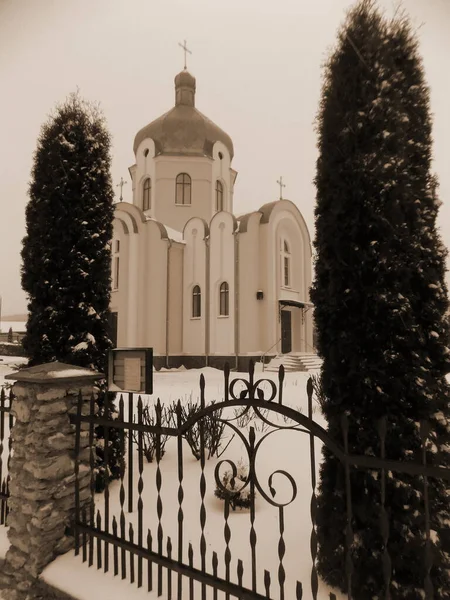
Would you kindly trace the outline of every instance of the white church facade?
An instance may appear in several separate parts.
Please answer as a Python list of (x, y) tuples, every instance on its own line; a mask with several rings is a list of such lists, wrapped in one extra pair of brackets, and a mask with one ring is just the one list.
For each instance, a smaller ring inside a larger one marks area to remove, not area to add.
[(208, 365), (221, 368), (228, 361), (232, 368), (246, 369), (249, 359), (269, 358), (281, 353), (313, 353), (313, 329), (309, 298), (311, 279), (311, 241), (304, 219), (296, 206), (288, 200), (280, 200), (263, 205), (259, 210), (237, 217), (233, 214), (233, 196), (237, 173), (232, 167), (234, 150), (231, 138), (195, 108), (196, 80), (188, 71), (184, 70), (175, 77), (175, 107), (139, 131), (134, 140), (135, 163), (130, 169), (133, 193), (132, 203), (120, 202), (116, 204), (112, 245), (112, 287), (111, 306), (117, 347), (153, 347), (155, 367), (198, 367)]

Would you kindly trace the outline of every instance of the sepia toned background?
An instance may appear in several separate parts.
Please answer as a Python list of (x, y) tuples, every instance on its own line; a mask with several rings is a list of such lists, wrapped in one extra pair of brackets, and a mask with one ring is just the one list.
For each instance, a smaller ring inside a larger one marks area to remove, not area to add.
[[(25, 230), (25, 210), (32, 158), (41, 125), (56, 104), (78, 88), (84, 98), (101, 103), (113, 138), (112, 176), (116, 185), (122, 176), (129, 181), (123, 190), (124, 200), (131, 201), (128, 167), (134, 163), (132, 146), (135, 132), (173, 106), (174, 96), (173, 78), (183, 67), (183, 52), (177, 44), (185, 39), (193, 54), (188, 57), (188, 67), (197, 79), (196, 106), (229, 134), (235, 146), (234, 168), (239, 172), (235, 188), (234, 207), (237, 214), (257, 209), (262, 204), (279, 198), (277, 180), (281, 174), (285, 182), (284, 195), (301, 209), (313, 237), (315, 192), (313, 182), (317, 155), (314, 122), (320, 96), (321, 66), (335, 40), (338, 28), (352, 0), (229, 0), (225, 2), (213, 0), (0, 0), (0, 291), (3, 315), (26, 312), (26, 300), (20, 286), (20, 249)], [(450, 2), (446, 0), (404, 0), (403, 6), (418, 30), (434, 116), (435, 166), (440, 182), (441, 208), (439, 223), (445, 244), (450, 247), (450, 78), (447, 71), (450, 54)], [(390, 0), (378, 1), (390, 16), (399, 4)]]

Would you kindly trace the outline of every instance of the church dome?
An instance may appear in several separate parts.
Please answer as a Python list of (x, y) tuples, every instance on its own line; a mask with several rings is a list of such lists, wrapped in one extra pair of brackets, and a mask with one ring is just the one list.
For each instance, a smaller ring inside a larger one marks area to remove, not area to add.
[(232, 140), (226, 133), (195, 108), (195, 98), (196, 82), (195, 77), (185, 70), (175, 76), (175, 107), (140, 130), (137, 134), (134, 141), (135, 154), (141, 142), (149, 137), (155, 142), (155, 155), (172, 155), (205, 156), (212, 158), (213, 144), (218, 141), (222, 142), (228, 150), (232, 160), (234, 152)]

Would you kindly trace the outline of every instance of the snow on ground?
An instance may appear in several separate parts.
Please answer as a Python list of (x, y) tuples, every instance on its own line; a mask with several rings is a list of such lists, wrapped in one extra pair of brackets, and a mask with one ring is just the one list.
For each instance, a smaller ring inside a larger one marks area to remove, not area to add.
[(0, 356), (0, 387), (5, 384), (4, 377), (8, 374), (15, 371), (22, 365), (27, 364), (27, 358), (8, 356)]
[[(264, 491), (270, 496), (268, 478), (275, 470), (284, 469), (293, 476), (297, 486), (297, 498), (284, 509), (286, 554), (283, 563), (286, 573), (285, 598), (295, 598), (295, 581), (302, 581), (305, 598), (311, 596), (310, 586), (311, 574), (310, 541), (311, 529), (310, 510), (311, 492), (309, 436), (297, 431), (282, 431), (276, 430), (262, 443), (256, 461), (257, 476)], [(82, 600), (98, 600), (98, 591), (102, 589), (102, 596), (112, 600), (157, 597), (156, 591), (150, 593), (128, 581), (130, 555), (127, 555), (127, 580), (113, 576), (113, 555), (110, 547), (110, 571), (106, 574), (96, 568), (96, 549), (94, 556), (94, 566), (90, 567), (72, 552), (58, 558), (44, 570), (43, 578), (50, 584)], [(223, 373), (217, 369), (205, 368), (198, 370), (159, 371), (154, 373), (154, 393), (153, 397), (143, 396), (144, 403), (152, 403), (159, 397), (164, 405), (180, 399), (184, 403), (199, 400), (199, 379), (202, 372), (206, 381), (206, 404), (223, 399), (224, 385)], [(278, 574), (279, 510), (257, 494), (255, 526), (257, 538), (258, 591), (263, 594), (263, 576), (265, 568), (271, 572), (271, 597), (278, 598)], [(187, 443), (183, 441), (184, 535), (184, 562), (188, 543), (192, 543), (194, 550), (194, 566), (200, 567), (200, 464), (192, 455)], [(177, 556), (178, 473), (176, 440), (170, 439), (166, 446), (166, 452), (161, 462), (164, 542), (164, 550), (169, 535), (173, 545), (173, 556)], [(207, 546), (207, 567), (211, 565), (212, 551), (218, 552), (219, 560), (219, 576), (224, 576), (224, 555), (225, 549), (223, 503), (214, 496), (215, 483), (214, 469), (219, 459), (207, 459), (205, 468), (206, 486), (205, 504), (207, 516), (205, 530)], [(244, 584), (250, 587), (251, 561), (249, 538), (250, 530), (249, 511), (230, 512), (229, 523), (231, 530), (232, 581), (236, 581), (237, 560), (242, 559), (244, 566)], [(156, 545), (158, 523), (156, 507), (156, 464), (145, 462), (143, 476), (144, 532), (151, 529)], [(307, 414), (306, 384), (309, 374), (296, 372), (286, 374), (283, 390), (283, 403)], [(136, 452), (134, 462), (134, 510), (129, 514), (125, 508), (126, 532), (131, 522), (137, 537), (138, 465)], [(292, 489), (287, 479), (280, 475), (275, 475), (272, 484), (276, 491), (275, 501), (288, 502), (292, 496)], [(236, 435), (221, 459), (230, 459), (237, 463), (247, 455), (243, 444)], [(120, 518), (119, 481), (110, 486), (110, 514)], [(13, 370), (21, 359), (7, 357), (6, 362), (0, 362), (0, 378)], [(6, 552), (7, 544), (5, 527), (0, 527), (0, 557)], [(277, 373), (262, 373), (259, 365), (254, 379), (265, 378), (277, 382)], [(330, 588), (320, 583), (318, 600), (328, 600)], [(104, 515), (104, 495), (96, 495), (96, 508)], [(313, 417), (321, 425), (325, 424), (316, 404)], [(316, 441), (316, 469), (321, 461), (320, 442)], [(289, 425), (272, 412), (270, 419), (283, 426)], [(231, 379), (238, 377), (248, 380), (248, 374), (231, 373)], [(223, 416), (234, 417), (234, 408), (229, 408)], [(176, 590), (177, 575), (172, 575), (172, 587)], [(240, 429), (248, 440), (248, 427)], [(183, 590), (187, 590), (188, 579), (183, 578)], [(257, 442), (264, 434), (257, 430)], [(125, 489), (127, 493), (128, 471), (125, 477)], [(212, 590), (208, 589), (207, 598), (212, 599)], [(267, 384), (262, 384), (267, 395), (269, 388)], [(156, 566), (152, 574), (156, 585)], [(147, 570), (144, 560), (144, 583)], [(128, 395), (124, 397), (127, 409)], [(232, 432), (226, 434), (228, 442)], [(165, 590), (167, 578), (165, 573), (164, 582)], [(219, 592), (218, 599), (225, 596)]]
[(26, 330), (26, 322), (24, 321), (1, 321), (0, 324), (0, 332), (7, 333), (11, 327), (13, 331), (13, 332), (17, 333), (18, 332), (25, 332)]
[[(286, 573), (285, 598), (294, 598), (296, 580), (302, 581), (305, 597), (309, 597), (311, 573), (310, 542), (311, 529), (310, 512), (311, 493), (309, 435), (295, 431), (282, 431), (276, 430), (262, 443), (256, 461), (257, 476), (264, 491), (269, 495), (268, 477), (278, 469), (284, 469), (293, 476), (297, 485), (297, 498), (285, 508), (285, 536), (286, 552), (283, 563)], [(122, 598), (125, 593), (130, 599), (144, 595), (149, 598), (156, 597), (156, 592), (149, 594), (110, 573), (97, 572), (95, 551), (94, 564), (91, 568), (72, 552), (54, 561), (44, 572), (44, 578), (48, 583), (74, 595), (76, 591), (82, 600), (96, 600), (96, 590), (101, 589), (104, 595), (112, 600)], [(199, 377), (202, 372), (206, 380), (206, 402), (219, 401), (223, 396), (223, 373), (214, 368), (158, 372), (154, 374), (154, 396), (143, 400), (152, 402), (159, 397), (164, 404), (180, 399), (184, 402), (199, 400)], [(271, 571), (271, 597), (278, 598), (278, 573), (279, 509), (270, 505), (259, 493), (256, 500), (256, 516), (258, 589), (262, 594), (264, 569)], [(185, 547), (191, 542), (194, 548), (194, 566), (200, 567), (199, 545), (200, 539), (200, 463), (193, 457), (187, 444), (183, 442), (184, 535)], [(178, 474), (176, 440), (169, 440), (161, 463), (164, 543), (164, 550), (169, 535), (173, 545), (173, 556), (177, 555)], [(215, 495), (214, 469), (219, 459), (211, 458), (206, 463), (205, 473), (207, 490), (205, 496), (206, 518), (207, 566), (211, 564), (212, 552), (216, 551), (219, 557), (219, 576), (224, 576), (224, 554), (225, 550), (223, 504)], [(230, 513), (229, 522), (231, 530), (232, 579), (236, 581), (237, 560), (242, 559), (244, 566), (244, 584), (250, 587), (251, 559), (249, 539), (250, 531), (249, 511), (238, 511)], [(156, 543), (158, 524), (156, 506), (156, 463), (145, 464), (143, 476), (144, 532), (150, 527)], [(283, 403), (307, 412), (306, 383), (309, 375), (305, 373), (287, 373), (283, 393)], [(288, 502), (292, 496), (292, 489), (287, 479), (276, 474), (272, 482), (278, 502)], [(138, 473), (136, 454), (134, 462), (134, 509), (132, 513), (125, 512), (127, 532), (129, 523), (133, 524), (136, 540), (137, 530)], [(221, 459), (231, 459), (236, 463), (245, 458), (244, 446), (236, 435)], [(110, 486), (110, 514), (120, 518), (119, 481)], [(319, 599), (328, 599), (330, 588), (322, 584), (319, 589)], [(96, 508), (104, 515), (104, 502), (102, 494), (96, 497)], [(278, 375), (271, 373), (257, 373), (256, 378), (262, 377), (276, 381)], [(325, 425), (316, 405), (314, 415), (315, 421)], [(316, 442), (316, 468), (320, 462), (320, 443)], [(287, 426), (281, 417), (271, 413), (271, 420)], [(248, 378), (247, 374), (232, 373), (231, 378), (239, 377)], [(228, 409), (227, 417), (234, 417), (234, 409)], [(173, 574), (173, 589), (176, 590), (176, 574)], [(112, 569), (112, 549), (110, 549), (110, 569)], [(212, 598), (212, 590), (208, 590), (208, 599)], [(146, 565), (144, 560), (144, 582), (146, 575)], [(261, 438), (261, 432), (257, 431), (257, 440)], [(126, 473), (125, 490), (128, 481)]]

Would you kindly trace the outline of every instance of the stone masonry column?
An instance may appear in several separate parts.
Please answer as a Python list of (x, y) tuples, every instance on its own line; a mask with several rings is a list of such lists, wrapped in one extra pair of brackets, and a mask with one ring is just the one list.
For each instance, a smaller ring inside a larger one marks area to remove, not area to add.
[[(70, 423), (70, 413), (76, 413), (80, 390), (83, 398), (82, 413), (87, 415), (94, 382), (105, 376), (92, 370), (56, 362), (24, 369), (8, 375), (7, 379), (15, 380), (12, 412), (16, 419), (12, 432), (12, 455), (10, 461), (10, 489), (8, 522), (10, 547), (7, 553), (3, 572), (0, 576), (0, 587), (6, 588), (1, 593), (5, 600), (30, 600), (35, 597), (33, 592), (34, 586), (40, 573), (58, 554), (63, 554), (73, 547), (75, 541), (68, 531), (75, 517), (75, 479), (74, 470), (76, 426)], [(80, 506), (86, 506), (91, 499), (89, 457), (89, 424), (83, 423), (81, 429), (79, 468)]]

